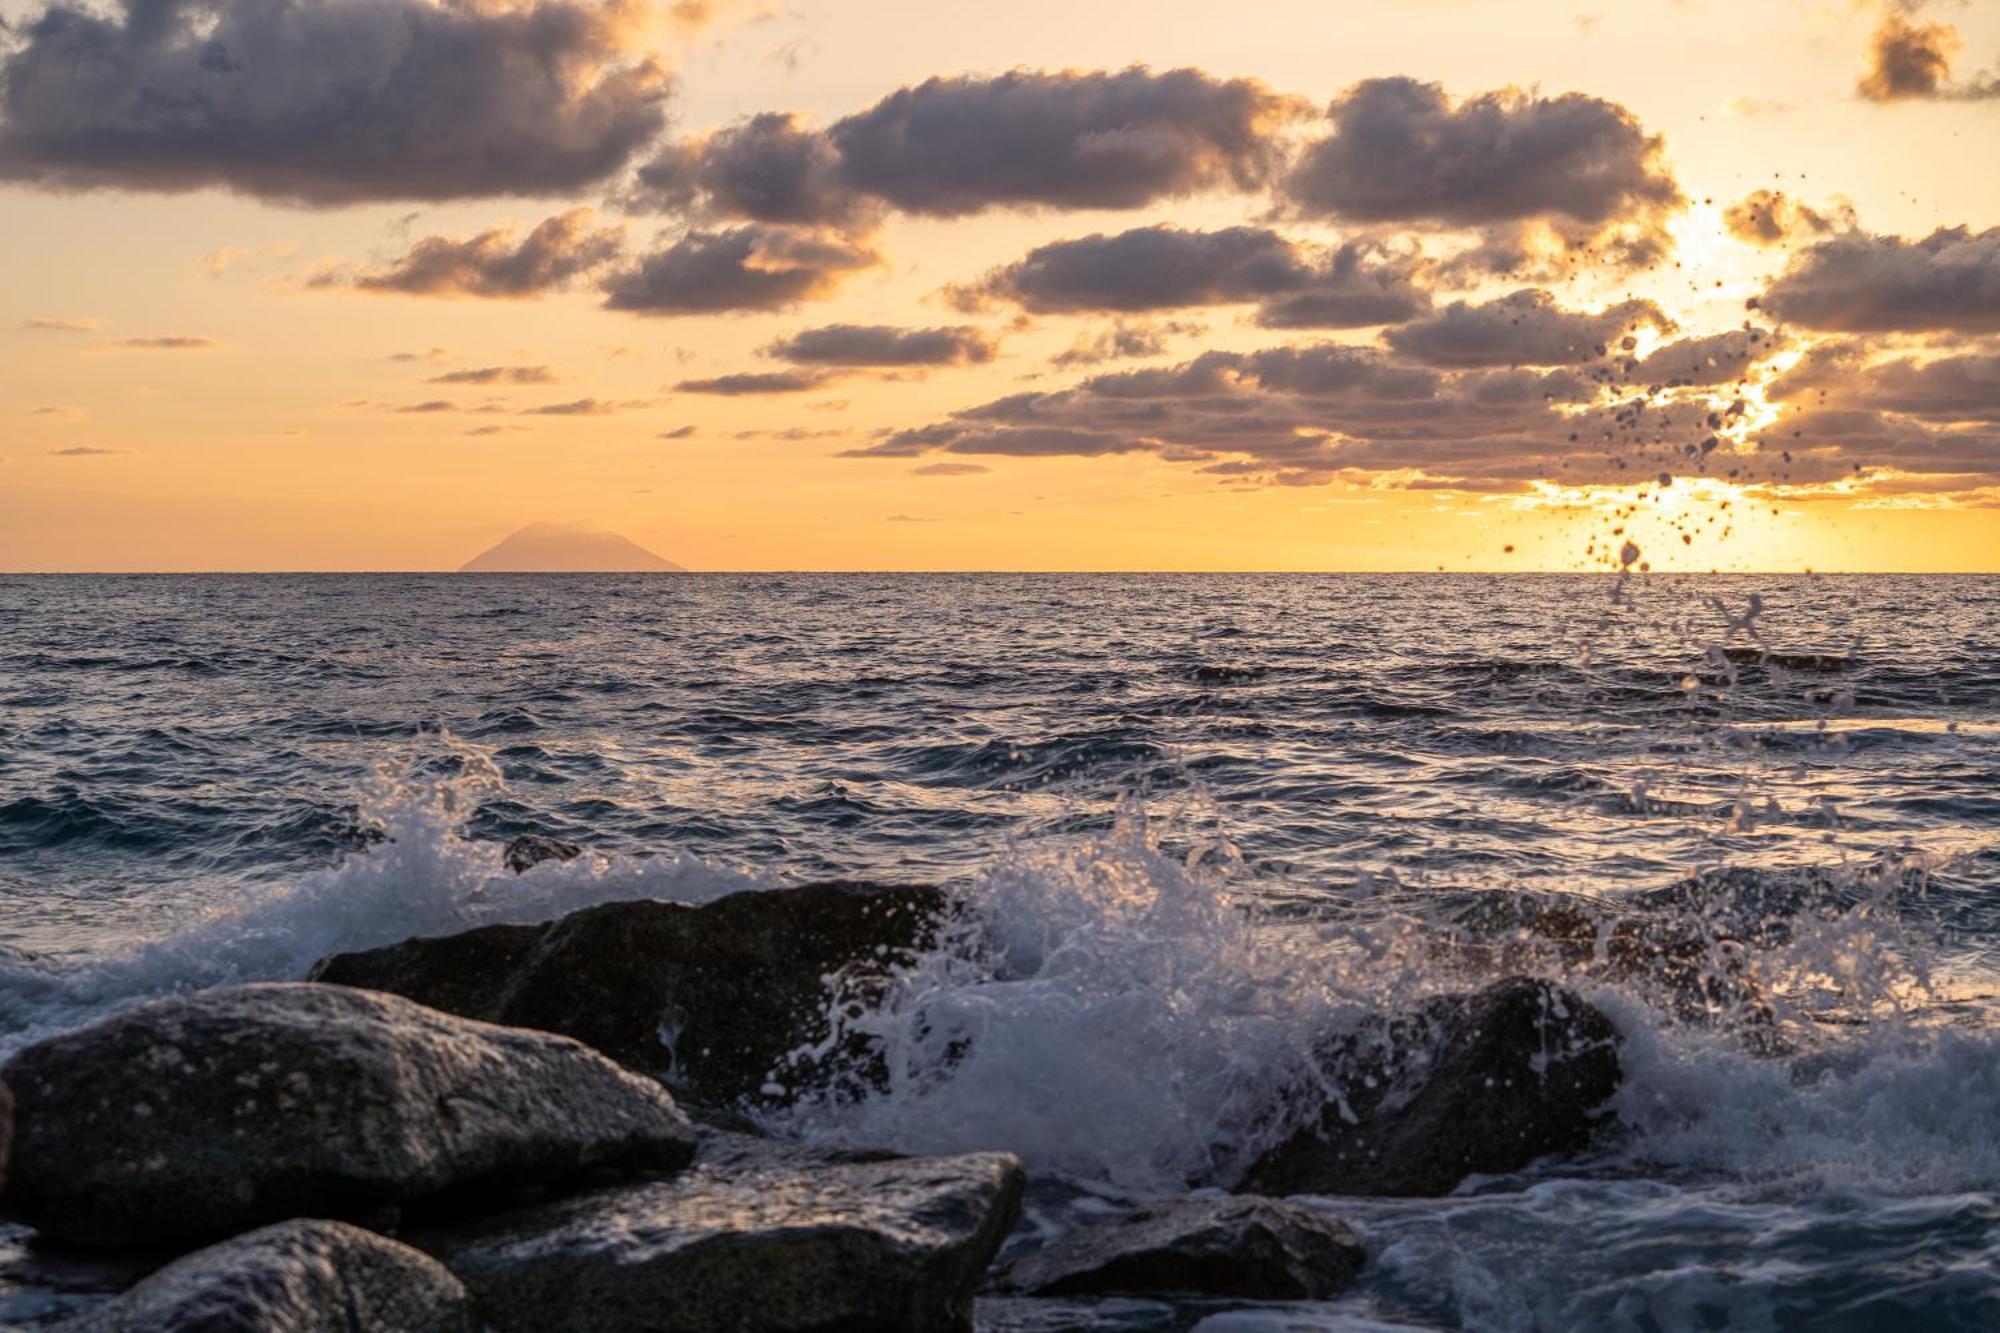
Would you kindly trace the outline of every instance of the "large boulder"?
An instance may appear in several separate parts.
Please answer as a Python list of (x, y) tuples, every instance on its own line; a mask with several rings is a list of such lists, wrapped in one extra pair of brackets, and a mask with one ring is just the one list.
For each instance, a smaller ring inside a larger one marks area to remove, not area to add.
[(1470, 1174), (1515, 1171), (1541, 1155), (1583, 1147), (1621, 1077), (1618, 1034), (1609, 1019), (1570, 992), (1543, 980), (1511, 977), (1470, 995), (1448, 996), (1372, 1030), (1343, 1035), (1320, 1054), (1342, 1093), (1310, 1124), (1257, 1160), (1238, 1187), (1243, 1193), (1417, 1196), (1447, 1194)]
[(1192, 1295), (1269, 1300), (1326, 1300), (1348, 1287), (1365, 1263), (1365, 1250), (1345, 1223), (1291, 1203), (1261, 1198), (1202, 1197), (1180, 1198), (1147, 1207), (1115, 1221), (1087, 1227), (1010, 1264), (997, 1278), (999, 1288), (1042, 1297), (1104, 1293)]
[(475, 1333), (479, 1326), (469, 1292), (446, 1268), (411, 1247), (341, 1222), (300, 1219), (272, 1225), (190, 1254), (160, 1269), (117, 1298), (61, 1324), (54, 1333)]
[[(830, 882), (785, 889), (741, 892), (698, 907), (658, 902), (620, 902), (582, 910), (551, 923), (529, 926), (500, 925), (327, 958), (312, 971), (316, 980), (393, 992), (442, 1010), (492, 1022), (563, 1033), (669, 1085), (689, 1106), (715, 1112), (784, 1094), (766, 1085), (792, 1052), (824, 1041), (833, 984), (862, 989), (929, 939), (946, 900), (937, 889)], [(797, 1069), (787, 1085), (812, 1073)]]
[(694, 1167), (670, 1180), (614, 1187), (450, 1228), (414, 1232), (410, 1239), (442, 1260), (471, 1289), (496, 1333), (680, 1333), (866, 1330), (870, 1333), (930, 1333), (969, 1328), (972, 1292), (1018, 1215), (1024, 1178), (1012, 1155), (988, 1153), (942, 1158), (859, 1160), (732, 1139), (705, 1151)]
[(297, 1216), (364, 1217), (391, 1206), (601, 1181), (607, 1173), (659, 1172), (682, 1167), (692, 1156), (695, 1132), (667, 1092), (567, 1038), (476, 1023), (436, 1012), (397, 997), (325, 985), (268, 983), (205, 991), (146, 1003), (26, 1048), (0, 1071), (17, 1104), (11, 1171), (0, 1209), (58, 1239), (97, 1247), (188, 1247), (260, 1224)]

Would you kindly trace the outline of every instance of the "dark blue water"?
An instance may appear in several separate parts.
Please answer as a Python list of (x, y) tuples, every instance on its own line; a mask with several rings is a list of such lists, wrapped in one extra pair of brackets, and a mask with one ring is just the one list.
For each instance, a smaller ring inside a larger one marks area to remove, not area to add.
[[(1770, 1004), (1755, 1035), (1728, 1012), (1693, 1021), (1659, 982), (1519, 944), (1616, 1015), (1631, 1039), (1620, 1138), (1590, 1161), (1554, 1163), (1445, 1201), (1332, 1204), (1369, 1238), (1375, 1259), (1358, 1293), (1335, 1306), (1211, 1319), (1214, 1330), (1394, 1323), (1451, 1327), (1992, 1327), (2000, 1314), (2000, 579), (1982, 577), (966, 576), (546, 576), (0, 578), (0, 944), (0, 1025), (8, 1045), (148, 992), (250, 976), (297, 976), (322, 952), (633, 895), (697, 899), (739, 886), (837, 874), (947, 882), (983, 904), (993, 928), (1067, 960), (1029, 978), (931, 977), (938, 994), (986, 1013), (996, 1035), (954, 1078), (789, 1132), (869, 1138), (911, 1149), (1007, 1146), (1077, 1190), (1144, 1195), (1222, 1133), (1301, 1030), (1344, 1006), (1401, 1004), (1499, 966), (1490, 934), (1462, 947), (1482, 905), (1562, 895), (1599, 913), (1709, 920)], [(593, 855), (517, 878), (500, 871), (494, 849), (522, 831), (565, 836)], [(1040, 1221), (1060, 1231), (1069, 1206), (1058, 1192)], [(1095, 1310), (1100, 1325), (1158, 1311)], [(1728, 890), (1690, 895), (1690, 875)]]

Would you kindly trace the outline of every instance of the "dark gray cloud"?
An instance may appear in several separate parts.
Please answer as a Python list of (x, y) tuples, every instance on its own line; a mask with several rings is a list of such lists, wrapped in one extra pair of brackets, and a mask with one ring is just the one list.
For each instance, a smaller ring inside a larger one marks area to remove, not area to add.
[(706, 137), (671, 143), (637, 172), (637, 189), (626, 198), (630, 206), (695, 215), (779, 224), (848, 226), (856, 222), (870, 205), (841, 180), (839, 156), (824, 131), (806, 128), (790, 113), (763, 113)]
[(717, 231), (693, 230), (671, 244), (610, 275), (604, 283), (608, 308), (644, 314), (677, 314), (780, 309), (831, 294), (848, 276), (881, 263), (881, 256), (864, 241), (835, 234), (751, 225)]
[(682, 380), (675, 385), (676, 391), (726, 396), (747, 396), (803, 392), (822, 387), (831, 378), (826, 372), (815, 370), (787, 370), (789, 371), (735, 373), (714, 377)]
[(834, 367), (936, 367), (985, 363), (991, 360), (997, 347), (993, 338), (981, 329), (966, 325), (923, 328), (900, 328), (891, 326), (838, 324), (806, 330), (773, 342), (764, 349), (767, 354), (799, 365)]
[(481, 385), (506, 384), (537, 385), (555, 383), (556, 377), (549, 367), (538, 365), (484, 367), (447, 372), (427, 379), (427, 383)]
[(364, 3), (276, 3), (271, 0), (123, 0), (111, 14), (57, 2), (26, 23), (0, 70), (0, 175), (58, 188), (106, 187), (172, 191), (214, 186), (316, 206), (370, 200), (554, 194), (584, 189), (613, 175), (663, 127), (667, 77), (653, 62), (629, 54), (646, 9), (638, 0), (528, 0), (506, 5), (428, 3), (424, 0), (368, 0)]
[(1130, 208), (1211, 190), (1258, 190), (1278, 171), (1283, 151), (1277, 130), (1306, 112), (1303, 104), (1250, 80), (1219, 80), (1193, 68), (1161, 72), (1135, 67), (1116, 72), (1012, 72), (1002, 75), (937, 78), (898, 91), (863, 111), (816, 130), (788, 113), (761, 113), (713, 134), (672, 142), (641, 168), (627, 204), (695, 217), (863, 230), (885, 207), (930, 216), (960, 216), (995, 207)]
[(1340, 477), (1385, 480), (1397, 485), (1484, 491), (1516, 491), (1537, 483), (1650, 483), (1663, 474), (1701, 473), (1746, 479), (1775, 477), (1782, 461), (1732, 446), (1721, 433), (1742, 423), (1744, 409), (1689, 387), (1626, 387), (1601, 367), (1446, 369), (1414, 364), (1383, 348), (1323, 343), (1243, 352), (1209, 352), (1177, 365), (1100, 374), (1066, 389), (1015, 394), (960, 411), (946, 420), (883, 435), (849, 456), (902, 459), (937, 456), (1152, 454), (1234, 484), (1320, 484)]
[(1797, 254), (1760, 299), (1762, 308), (1779, 318), (1809, 328), (1847, 333), (1922, 332), (1988, 333), (2000, 331), (2000, 226), (1976, 233), (1962, 227), (1938, 230), (1920, 240), (1855, 233), (1821, 242)]
[[(1568, 247), (1592, 250), (1601, 261), (1651, 263), (1667, 248), (1663, 222), (1684, 200), (1663, 160), (1662, 143), (1617, 103), (1576, 93), (1547, 98), (1507, 89), (1452, 103), (1440, 86), (1403, 78), (1365, 80), (1346, 91), (1329, 108), (1335, 131), (1307, 148), (1280, 187), (1291, 209), (1302, 215), (1371, 223), (1397, 222), (1425, 226), (1501, 228), (1533, 221), (1549, 226)], [(1519, 263), (1498, 246), (1481, 261), (1491, 269)]]
[(953, 294), (964, 305), (1000, 299), (1039, 313), (1088, 311), (1141, 312), (1226, 304), (1260, 303), (1259, 322), (1274, 327), (1365, 327), (1402, 321), (1430, 308), (1430, 296), (1418, 283), (1422, 262), (1413, 255), (1397, 255), (1372, 242), (1354, 241), (1326, 251), (1300, 245), (1267, 228), (1243, 226), (1203, 231), (1157, 225), (1048, 243)]
[(1855, 222), (1851, 207), (1843, 206), (1835, 212), (1822, 212), (1780, 191), (1761, 188), (1725, 209), (1722, 220), (1731, 234), (1754, 245), (1770, 247), (1822, 236), (1834, 231), (1851, 229)]
[(1673, 324), (1652, 301), (1630, 300), (1595, 313), (1564, 310), (1545, 289), (1524, 289), (1480, 305), (1457, 301), (1429, 316), (1387, 331), (1384, 339), (1394, 350), (1426, 364), (1448, 367), (1547, 366), (1578, 365), (1603, 358), (1618, 350), (1626, 336), (1643, 327), (1669, 331)]
[(610, 262), (621, 250), (623, 232), (617, 227), (597, 228), (591, 208), (578, 208), (547, 218), (521, 239), (511, 228), (493, 228), (464, 239), (434, 236), (421, 239), (400, 258), (378, 271), (357, 272), (337, 270), (314, 275), (307, 284), (316, 287), (351, 286), (362, 291), (459, 298), (525, 299), (563, 288), (575, 279)]
[(827, 132), (840, 157), (840, 174), (849, 187), (908, 212), (952, 217), (996, 206), (1126, 208), (1217, 189), (1247, 191), (1261, 187), (1278, 167), (1281, 149), (1273, 132), (1300, 113), (1299, 103), (1248, 79), (1219, 80), (1193, 68), (1158, 72), (1135, 66), (1119, 72), (1013, 72), (995, 77), (934, 78), (892, 94), (870, 109), (836, 122)]

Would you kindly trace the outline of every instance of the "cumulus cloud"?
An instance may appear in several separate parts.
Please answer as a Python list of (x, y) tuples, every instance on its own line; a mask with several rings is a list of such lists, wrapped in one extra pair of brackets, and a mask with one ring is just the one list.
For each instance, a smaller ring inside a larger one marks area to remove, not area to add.
[(1935, 96), (1949, 73), (1952, 60), (1963, 43), (1955, 28), (1945, 23), (1923, 23), (1900, 11), (1891, 10), (1870, 38), (1867, 66), (1857, 83), (1857, 93), (1866, 100), (1883, 102)]
[(1962, 227), (1937, 230), (1921, 240), (1858, 233), (1827, 239), (1797, 254), (1759, 300), (1761, 307), (1780, 319), (1809, 328), (1849, 333), (1928, 332), (1990, 333), (2000, 331), (2000, 226), (1976, 233)]
[(1457, 301), (1429, 316), (1387, 331), (1384, 340), (1395, 350), (1425, 364), (1448, 367), (1576, 365), (1606, 357), (1637, 329), (1671, 330), (1673, 324), (1654, 302), (1630, 300), (1594, 313), (1562, 309), (1548, 290), (1524, 289), (1480, 305)]
[(439, 4), (421, 0), (286, 4), (261, 0), (123, 0), (111, 14), (58, 2), (24, 25), (20, 42), (0, 66), (0, 175), (58, 188), (106, 187), (175, 191), (214, 186), (314, 206), (371, 200), (553, 194), (586, 188), (611, 176), (663, 128), (667, 78), (655, 62), (629, 54), (647, 9), (636, 0), (523, 0), (508, 4)]
[(781, 224), (846, 226), (856, 222), (870, 205), (841, 179), (839, 155), (823, 131), (807, 128), (790, 113), (764, 113), (712, 134), (671, 144), (637, 171), (637, 189), (626, 197), (630, 205), (702, 216)]
[(585, 207), (553, 215), (519, 239), (511, 227), (496, 227), (467, 238), (425, 237), (388, 266), (369, 272), (334, 270), (314, 275), (307, 284), (316, 287), (351, 286), (362, 291), (453, 298), (525, 299), (563, 288), (579, 277), (610, 262), (621, 250), (623, 233), (620, 227), (594, 227), (594, 211)]
[(538, 365), (484, 367), (447, 372), (430, 378), (425, 382), (440, 384), (490, 385), (497, 384), (521, 384), (534, 385), (554, 383), (556, 378), (550, 367)]
[(821, 387), (831, 379), (827, 372), (816, 370), (788, 370), (784, 371), (735, 373), (716, 377), (681, 380), (675, 387), (678, 391), (725, 396), (747, 396), (803, 392)]
[(1290, 208), (1299, 215), (1372, 223), (1491, 229), (1497, 241), (1479, 256), (1489, 269), (1520, 264), (1531, 239), (1527, 224), (1547, 230), (1564, 248), (1593, 251), (1601, 261), (1637, 264), (1653, 262), (1668, 246), (1663, 223), (1685, 201), (1664, 161), (1662, 141), (1619, 104), (1574, 92), (1550, 99), (1508, 88), (1452, 103), (1440, 86), (1405, 78), (1384, 78), (1357, 83), (1333, 102), (1328, 112), (1335, 130), (1306, 149), (1279, 188)]
[(1102, 311), (1133, 313), (1225, 304), (1259, 303), (1259, 322), (1273, 327), (1364, 327), (1398, 322), (1430, 309), (1430, 295), (1418, 282), (1424, 267), (1418, 255), (1394, 253), (1376, 243), (1358, 240), (1327, 250), (1301, 245), (1267, 228), (1243, 226), (1203, 231), (1158, 225), (1043, 244), (1015, 263), (996, 269), (976, 284), (953, 289), (954, 299), (969, 307), (1000, 299), (1039, 313)]
[(693, 230), (669, 245), (608, 276), (604, 284), (608, 308), (644, 314), (677, 314), (780, 309), (829, 295), (852, 274), (881, 264), (881, 257), (867, 242), (842, 235), (748, 224), (720, 231)]
[(762, 113), (714, 133), (673, 142), (639, 170), (628, 204), (696, 217), (862, 230), (885, 209), (949, 218), (997, 207), (1128, 208), (1209, 191), (1259, 189), (1277, 172), (1282, 158), (1281, 127), (1304, 114), (1303, 104), (1247, 79), (1220, 80), (1192, 68), (1159, 72), (1136, 66), (1118, 72), (1016, 71), (997, 76), (938, 77), (897, 91), (868, 109), (815, 129), (789, 113)]
[(1781, 191), (1760, 189), (1724, 209), (1723, 221), (1728, 231), (1740, 240), (1763, 247), (1777, 246), (1854, 228), (1855, 222), (1852, 208), (1844, 205), (1834, 213), (1822, 212)]
[(990, 361), (996, 352), (996, 341), (983, 330), (966, 325), (908, 329), (889, 326), (839, 324), (810, 329), (776, 340), (764, 349), (767, 354), (795, 364), (830, 367), (933, 367), (978, 364)]
[(1779, 350), (1783, 342), (1769, 331), (1755, 327), (1680, 339), (1664, 345), (1626, 367), (1625, 378), (1631, 382), (1666, 387), (1713, 386), (1745, 380), (1753, 367)]

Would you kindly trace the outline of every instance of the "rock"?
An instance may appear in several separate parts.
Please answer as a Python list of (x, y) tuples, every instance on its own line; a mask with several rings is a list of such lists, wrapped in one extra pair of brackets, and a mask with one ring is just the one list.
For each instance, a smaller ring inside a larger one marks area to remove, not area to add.
[(148, 1002), (22, 1050), (0, 1072), (18, 1107), (11, 1175), (0, 1209), (58, 1239), (94, 1247), (190, 1246), (271, 1221), (298, 1216), (359, 1217), (409, 1202), (438, 1204), (625, 1173), (677, 1169), (693, 1155), (694, 1130), (666, 1092), (566, 1038), (469, 1022), (390, 996), (324, 985), (268, 982), (206, 991)]
[(969, 1327), (972, 1292), (1019, 1213), (1023, 1176), (1018, 1160), (1007, 1154), (849, 1162), (776, 1150), (729, 1135), (673, 1180), (615, 1187), (464, 1225), (412, 1234), (412, 1242), (434, 1254), (469, 1286), (497, 1333), (710, 1333), (789, 1333), (793, 1330), (930, 1333)]
[(1299, 1131), (1255, 1162), (1237, 1189), (1256, 1194), (1443, 1195), (1470, 1174), (1515, 1171), (1541, 1155), (1583, 1147), (1621, 1076), (1617, 1032), (1608, 1019), (1570, 992), (1545, 981), (1511, 977), (1470, 995), (1443, 997), (1412, 1014), (1331, 1043), (1322, 1056), (1344, 1094), (1325, 1108), (1317, 1125)]
[(863, 987), (928, 939), (946, 900), (936, 889), (831, 882), (786, 889), (740, 892), (698, 907), (658, 902), (622, 902), (593, 907), (541, 926), (495, 926), (324, 959), (313, 971), (314, 979), (393, 992), (455, 1014), (573, 1036), (625, 1065), (665, 1081), (690, 1107), (712, 1113), (751, 1099), (773, 1100), (764, 1088), (790, 1052), (825, 1039), (830, 976)]
[(479, 1326), (468, 1291), (446, 1268), (410, 1247), (342, 1222), (319, 1220), (292, 1220), (263, 1228), (185, 1256), (153, 1274), (116, 1299), (61, 1324), (55, 1333), (474, 1333)]
[(1263, 1198), (1187, 1197), (1144, 1208), (1117, 1221), (1088, 1227), (1009, 1266), (996, 1280), (999, 1287), (1040, 1297), (1103, 1293), (1199, 1295), (1267, 1300), (1325, 1300), (1346, 1289), (1363, 1266), (1366, 1253), (1346, 1224), (1294, 1204)]
[(567, 840), (539, 834), (522, 834), (507, 843), (502, 853), (505, 866), (516, 874), (520, 874), (545, 861), (553, 860), (566, 862), (582, 855), (583, 849), (579, 844)]

